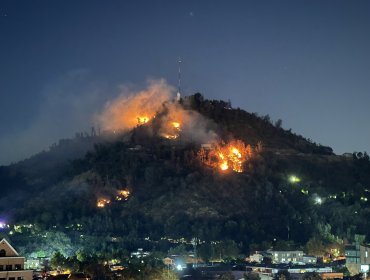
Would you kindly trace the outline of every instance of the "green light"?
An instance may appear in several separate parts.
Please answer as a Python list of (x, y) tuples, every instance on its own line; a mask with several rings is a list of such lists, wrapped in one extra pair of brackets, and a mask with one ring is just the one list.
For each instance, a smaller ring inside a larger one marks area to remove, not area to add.
[(289, 177), (289, 181), (292, 183), (297, 183), (301, 181), (301, 179), (294, 175), (292, 175)]

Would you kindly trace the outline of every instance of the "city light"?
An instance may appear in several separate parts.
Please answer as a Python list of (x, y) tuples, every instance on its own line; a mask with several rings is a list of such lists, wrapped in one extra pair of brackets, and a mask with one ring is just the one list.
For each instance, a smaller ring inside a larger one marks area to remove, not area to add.
[(289, 177), (289, 181), (292, 183), (297, 183), (301, 181), (302, 180), (298, 177), (294, 175), (292, 175)]
[(321, 197), (315, 197), (314, 202), (315, 200), (315, 204), (321, 205), (323, 201)]

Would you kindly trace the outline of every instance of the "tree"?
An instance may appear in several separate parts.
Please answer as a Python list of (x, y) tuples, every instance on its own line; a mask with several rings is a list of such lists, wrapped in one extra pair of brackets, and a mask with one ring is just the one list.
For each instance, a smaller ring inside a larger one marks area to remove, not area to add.
[(235, 278), (232, 274), (231, 272), (227, 272), (223, 274), (216, 279), (220, 280), (235, 280)]
[(306, 250), (308, 254), (318, 256), (323, 256), (325, 252), (325, 245), (324, 247), (322, 240), (318, 237), (316, 236), (312, 238), (308, 240), (308, 241), (306, 244)]
[(206, 262), (208, 262), (213, 256), (213, 250), (212, 246), (209, 242), (201, 244), (198, 248), (198, 253), (199, 257), (200, 257)]
[(276, 273), (273, 279), (274, 280), (289, 280), (291, 279), (290, 274), (288, 271), (289, 270), (279, 270), (277, 274)]
[(58, 251), (51, 257), (50, 264), (53, 269), (61, 268), (65, 268), (66, 263), (67, 261), (63, 254)]
[(275, 122), (275, 127), (277, 128), (281, 128), (282, 126), (282, 121), (283, 120), (279, 119)]
[(322, 280), (321, 276), (316, 272), (308, 272), (304, 273), (304, 274), (302, 278), (302, 280)]
[(261, 280), (261, 279), (258, 273), (253, 272), (249, 272), (245, 274), (244, 277), (245, 280)]

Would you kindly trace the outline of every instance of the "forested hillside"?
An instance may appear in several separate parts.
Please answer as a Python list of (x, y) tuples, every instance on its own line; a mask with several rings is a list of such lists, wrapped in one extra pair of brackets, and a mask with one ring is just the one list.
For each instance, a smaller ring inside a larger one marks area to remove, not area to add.
[[(177, 106), (189, 114), (198, 114), (202, 116), (202, 137), (199, 138), (199, 117), (197, 124), (197, 135), (190, 133), (183, 136), (177, 125), (170, 129), (177, 134), (164, 134), (162, 122), (168, 118), (168, 110), (166, 106), (155, 118), (117, 136), (114, 141), (101, 141), (86, 155), (63, 149), (63, 156), (69, 151), (71, 155), (53, 163), (50, 156), (55, 148), (16, 165), (0, 168), (0, 178), (2, 195), (0, 206), (0, 217), (5, 217), (13, 232), (2, 231), (27, 253), (31, 253), (36, 244), (46, 244), (44, 233), (49, 232), (48, 238), (67, 240), (71, 247), (64, 253), (73, 254), (78, 249), (90, 254), (118, 255), (140, 247), (153, 250), (164, 251), (196, 238), (205, 249), (212, 242), (234, 248), (238, 252), (247, 253), (251, 248), (275, 246), (280, 248), (305, 246), (317, 242), (321, 244), (340, 244), (353, 238), (355, 234), (366, 234), (368, 242), (370, 237), (370, 163), (367, 153), (354, 153), (352, 157), (336, 156), (329, 147), (322, 146), (282, 128), (280, 120), (273, 125), (268, 116), (260, 117), (240, 109), (233, 109), (228, 102), (205, 100), (199, 93), (179, 101)], [(212, 132), (212, 143), (196, 141)], [(238, 143), (238, 149), (234, 148), (227, 155), (228, 143)], [(86, 149), (78, 150), (87, 152), (95, 140), (86, 141)], [(31, 243), (27, 237), (32, 234), (35, 238)]]

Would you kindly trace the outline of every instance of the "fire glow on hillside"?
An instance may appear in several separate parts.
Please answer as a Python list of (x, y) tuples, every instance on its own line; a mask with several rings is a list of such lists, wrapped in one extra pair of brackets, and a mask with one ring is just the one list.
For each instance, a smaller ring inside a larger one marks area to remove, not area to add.
[[(115, 200), (118, 201), (126, 201), (129, 199), (131, 192), (127, 189), (116, 190)], [(99, 208), (104, 208), (108, 205), (112, 203), (110, 202), (114, 203), (114, 199), (113, 201), (114, 196), (110, 195), (110, 198), (101, 198), (103, 197), (98, 198), (96, 206)], [(112, 198), (113, 202), (111, 200)]]
[(166, 132), (165, 132), (161, 134), (164, 138), (173, 140), (178, 138), (181, 131), (181, 125), (179, 122), (175, 121), (171, 122), (165, 127), (167, 127)]
[(213, 145), (211, 149), (207, 150), (203, 148), (198, 152), (198, 156), (199, 160), (208, 166), (218, 169), (222, 171), (232, 170), (236, 172), (244, 172), (244, 163), (248, 160), (253, 156), (253, 151), (251, 145), (246, 145), (240, 140), (234, 140), (228, 143), (220, 143)]
[(99, 198), (97, 202), (97, 207), (100, 208), (104, 208), (108, 203), (109, 205), (111, 201), (109, 199), (103, 198)]
[(122, 94), (117, 98), (107, 103), (104, 110), (97, 118), (98, 123), (104, 130), (111, 131), (126, 131), (134, 128), (137, 126), (143, 125), (151, 121), (162, 108), (164, 103), (171, 99), (171, 93), (175, 90), (167, 84), (164, 80), (158, 80), (156, 81), (150, 81), (147, 88), (141, 91), (132, 91), (125, 89), (122, 90)]
[(150, 119), (149, 117), (145, 116), (139, 116), (138, 118), (137, 116), (138, 125), (141, 125), (147, 123)]
[(126, 189), (122, 190), (118, 190), (117, 193), (116, 199), (117, 201), (126, 200), (128, 199), (130, 195), (130, 191)]
[(117, 98), (107, 103), (102, 113), (98, 115), (96, 120), (103, 131), (118, 133), (125, 132), (136, 128), (145, 125), (149, 126), (150, 134), (172, 140), (179, 140), (180, 136), (182, 141), (190, 141), (198, 143), (207, 143), (216, 141), (219, 138), (215, 132), (216, 126), (212, 121), (207, 119), (196, 111), (191, 109), (189, 104), (184, 106), (181, 102), (172, 98), (175, 89), (167, 84), (164, 80), (158, 80), (156, 81), (150, 81), (146, 89), (139, 91), (135, 91), (123, 90), (122, 94)]

